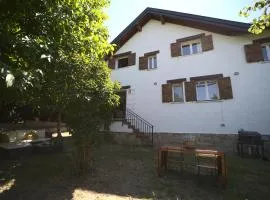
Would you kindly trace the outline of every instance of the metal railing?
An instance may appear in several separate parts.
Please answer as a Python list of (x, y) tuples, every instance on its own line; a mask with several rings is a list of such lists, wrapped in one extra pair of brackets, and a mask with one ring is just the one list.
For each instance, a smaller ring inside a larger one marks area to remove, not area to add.
[(150, 123), (131, 110), (128, 108), (126, 108), (126, 113), (125, 120), (137, 133), (145, 136), (149, 136), (151, 138), (152, 146), (153, 144), (153, 132), (154, 126)]

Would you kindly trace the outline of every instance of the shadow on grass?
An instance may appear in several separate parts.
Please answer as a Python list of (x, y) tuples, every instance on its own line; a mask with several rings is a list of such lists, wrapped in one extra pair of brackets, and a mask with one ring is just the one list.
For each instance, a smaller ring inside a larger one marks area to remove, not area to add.
[[(131, 198), (144, 199), (205, 199), (209, 200), (213, 199), (217, 200), (222, 199), (269, 199), (269, 194), (268, 187), (270, 184), (270, 163), (252, 159), (242, 159), (233, 156), (229, 158), (229, 183), (226, 190), (216, 186), (215, 181), (202, 176), (198, 179), (196, 175), (185, 173), (181, 173), (177, 170), (165, 172), (162, 177), (158, 178), (155, 173), (154, 154), (151, 148), (134, 147), (115, 145), (104, 145), (94, 151), (94, 168), (89, 173), (79, 177), (72, 174), (70, 152), (66, 151), (62, 153), (41, 155), (35, 155), (16, 161), (7, 161), (1, 162), (1, 187), (5, 186), (7, 190), (1, 190), (0, 199), (62, 199), (129, 199)], [(14, 184), (8, 187), (5, 184), (14, 179)]]

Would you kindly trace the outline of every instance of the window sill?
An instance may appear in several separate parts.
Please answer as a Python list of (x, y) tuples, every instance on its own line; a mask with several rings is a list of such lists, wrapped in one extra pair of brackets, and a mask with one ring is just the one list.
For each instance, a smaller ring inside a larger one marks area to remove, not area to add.
[(148, 68), (147, 71), (150, 71), (157, 70), (157, 66), (156, 68)]
[(265, 60), (267, 61), (260, 61), (261, 64), (268, 63), (270, 63), (270, 60)]
[(197, 103), (207, 103), (218, 102), (222, 102), (225, 100), (221, 99), (216, 99), (218, 100), (199, 100), (194, 102)]
[(169, 102), (172, 104), (183, 104), (187, 102), (185, 102)]
[(133, 66), (132, 64), (131, 66), (127, 66), (119, 68), (115, 68), (114, 70), (117, 70), (126, 69)]

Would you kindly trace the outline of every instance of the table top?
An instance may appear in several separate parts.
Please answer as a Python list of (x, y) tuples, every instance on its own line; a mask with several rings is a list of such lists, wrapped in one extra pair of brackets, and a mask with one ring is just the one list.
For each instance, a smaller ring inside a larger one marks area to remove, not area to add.
[(38, 138), (40, 139), (30, 140), (28, 141), (31, 143), (37, 143), (49, 141), (52, 139), (50, 138)]
[(23, 140), (19, 142), (14, 142), (4, 143), (0, 143), (0, 148), (6, 149), (9, 150), (14, 149), (18, 149), (23, 148), (30, 147), (33, 145), (31, 144), (41, 143), (52, 140), (49, 138), (38, 138), (40, 139), (30, 140)]
[(1, 148), (9, 150), (13, 149), (17, 149), (29, 147), (33, 146), (29, 143), (27, 142), (13, 142), (11, 143), (2, 143), (0, 144), (0, 148)]
[(190, 148), (180, 146), (170, 145), (164, 145), (159, 148), (160, 151), (177, 152), (188, 153), (198, 153), (209, 154), (224, 155), (224, 152), (222, 152), (215, 150), (211, 149), (207, 149), (207, 147), (203, 149), (201, 148), (197, 148), (193, 147), (195, 148), (188, 147)]

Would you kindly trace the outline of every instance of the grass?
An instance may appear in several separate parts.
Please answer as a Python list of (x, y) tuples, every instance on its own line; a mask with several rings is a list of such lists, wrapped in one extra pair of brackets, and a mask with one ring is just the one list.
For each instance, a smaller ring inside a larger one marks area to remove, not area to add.
[(14, 161), (1, 161), (0, 166), (0, 199), (77, 199), (122, 199), (163, 199), (200, 200), (204, 199), (211, 200), (236, 200), (246, 199), (251, 200), (270, 199), (270, 162), (254, 159), (240, 158), (236, 156), (228, 156), (228, 165), (229, 181), (226, 189), (217, 186), (214, 181), (203, 176), (199, 177), (190, 174), (182, 173), (177, 170), (166, 172), (160, 178), (156, 176), (153, 150), (149, 148), (114, 145), (104, 145), (93, 152), (94, 158), (94, 164), (93, 169), (83, 176), (74, 176), (71, 167), (71, 154), (69, 150), (62, 153), (39, 155), (33, 155), (27, 158)]

